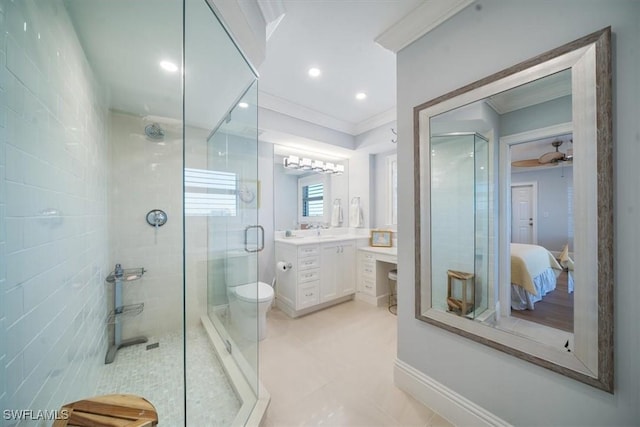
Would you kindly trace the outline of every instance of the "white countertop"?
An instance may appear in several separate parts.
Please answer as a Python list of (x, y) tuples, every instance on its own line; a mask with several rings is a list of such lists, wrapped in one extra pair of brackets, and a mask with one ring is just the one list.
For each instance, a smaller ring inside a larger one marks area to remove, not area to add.
[(364, 246), (366, 247), (362, 247), (358, 248), (358, 250), (370, 252), (387, 255), (397, 256), (397, 247), (380, 247)]
[(337, 234), (338, 235), (302, 236), (282, 237), (273, 239), (277, 242), (290, 244), (295, 245), (300, 245), (315, 244), (340, 241), (360, 239), (365, 239), (369, 237), (361, 235), (345, 234)]

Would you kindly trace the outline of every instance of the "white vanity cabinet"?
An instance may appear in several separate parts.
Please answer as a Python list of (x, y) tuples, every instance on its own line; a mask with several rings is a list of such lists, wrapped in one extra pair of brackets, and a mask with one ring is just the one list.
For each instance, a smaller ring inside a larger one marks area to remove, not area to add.
[(283, 261), (291, 266), (287, 271), (277, 270), (276, 293), (276, 305), (291, 317), (296, 317), (352, 298), (356, 291), (355, 287), (356, 251), (356, 239), (352, 239), (325, 241), (308, 238), (296, 240), (292, 242), (277, 240), (275, 246), (276, 261)]
[(388, 275), (390, 270), (397, 268), (397, 248), (382, 248), (362, 247), (358, 249), (357, 262), (357, 286), (358, 286), (356, 298), (367, 302), (373, 305), (382, 306), (388, 304), (389, 286), (389, 282)]
[(322, 244), (320, 249), (322, 270), (320, 282), (320, 301), (324, 302), (345, 296), (355, 294), (355, 240), (326, 243)]

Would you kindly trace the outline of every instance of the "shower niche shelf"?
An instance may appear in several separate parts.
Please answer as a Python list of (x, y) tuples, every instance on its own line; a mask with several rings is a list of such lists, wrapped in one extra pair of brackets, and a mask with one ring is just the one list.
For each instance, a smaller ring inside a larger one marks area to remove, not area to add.
[(107, 276), (106, 282), (114, 285), (113, 296), (113, 308), (110, 312), (106, 322), (110, 328), (110, 343), (109, 348), (105, 357), (105, 365), (114, 362), (117, 351), (121, 348), (133, 345), (144, 343), (148, 341), (147, 337), (141, 336), (123, 340), (122, 337), (122, 323), (124, 319), (133, 317), (139, 315), (144, 309), (144, 303), (140, 303), (127, 305), (123, 305), (122, 288), (123, 284), (140, 280), (146, 271), (144, 268), (123, 269), (120, 264), (116, 264), (114, 271)]

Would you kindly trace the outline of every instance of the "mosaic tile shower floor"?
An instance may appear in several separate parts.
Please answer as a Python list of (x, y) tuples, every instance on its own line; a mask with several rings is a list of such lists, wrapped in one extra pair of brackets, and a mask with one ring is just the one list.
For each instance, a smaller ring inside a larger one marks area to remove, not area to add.
[[(161, 425), (174, 427), (183, 425), (184, 414), (183, 403), (183, 347), (182, 334), (174, 333), (159, 337), (149, 337), (148, 343), (124, 348), (119, 350), (113, 363), (102, 367), (101, 376), (95, 394), (125, 393), (136, 394), (144, 397), (156, 406)], [(187, 426), (227, 426), (231, 424), (241, 405), (219, 362), (202, 325), (187, 332)], [(159, 343), (159, 347), (147, 350), (147, 344)]]

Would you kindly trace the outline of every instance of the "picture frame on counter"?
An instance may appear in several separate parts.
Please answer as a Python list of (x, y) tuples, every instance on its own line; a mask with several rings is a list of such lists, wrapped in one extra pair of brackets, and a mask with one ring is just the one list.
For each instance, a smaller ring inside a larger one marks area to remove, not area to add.
[(392, 247), (392, 232), (388, 230), (371, 230), (370, 241), (370, 247)]

